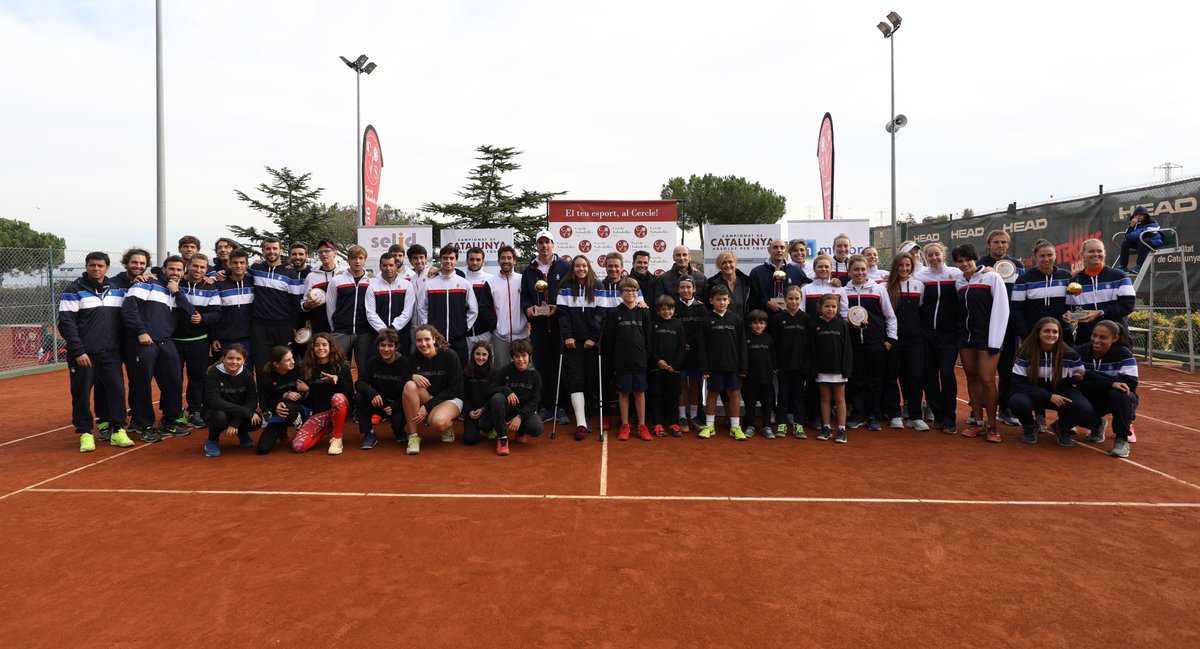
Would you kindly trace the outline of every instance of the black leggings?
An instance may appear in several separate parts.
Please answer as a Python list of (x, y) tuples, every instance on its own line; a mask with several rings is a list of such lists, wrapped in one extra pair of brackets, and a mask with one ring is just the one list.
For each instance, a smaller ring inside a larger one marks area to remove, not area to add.
[(863, 419), (878, 418), (881, 413), (881, 401), (882, 381), (885, 373), (886, 357), (885, 350), (882, 344), (863, 344), (856, 342), (857, 332), (852, 331), (850, 337), (853, 349), (853, 368), (847, 388), (847, 397), (851, 411), (855, 416)]
[(1135, 393), (1125, 394), (1124, 392), (1110, 388), (1104, 391), (1098, 390), (1087, 390), (1083, 392), (1092, 405), (1097, 416), (1112, 413), (1112, 429), (1115, 436), (1119, 439), (1128, 439), (1130, 432), (1130, 427), (1135, 415), (1136, 409), (1139, 403), (1139, 396)]
[(769, 425), (770, 416), (774, 409), (775, 403), (775, 391), (773, 383), (744, 383), (741, 394), (746, 408), (742, 414), (742, 419), (747, 426), (754, 426), (757, 413), (757, 405), (762, 404), (762, 413), (763, 425)]
[[(1035, 411), (1054, 410), (1059, 413), (1058, 421), (1061, 429), (1065, 431), (1077, 425), (1093, 430), (1099, 423), (1099, 419), (1087, 397), (1076, 389), (1067, 385), (1061, 385), (1055, 393), (1072, 400), (1060, 408), (1053, 405), (1050, 399), (1051, 393), (1045, 390), (1035, 392), (1015, 391), (1010, 401), (1010, 408), (1024, 426), (1031, 427), (1036, 425)], [(1023, 380), (1021, 376), (1013, 378), (1018, 381)]]
[(958, 353), (955, 333), (939, 332), (935, 330), (924, 330), (924, 380), (923, 384), (926, 400), (937, 421), (945, 425), (955, 425), (957, 405), (957, 380), (955, 369)]
[(672, 424), (677, 422), (677, 416), (681, 382), (679, 372), (672, 373), (662, 370), (654, 370), (648, 373), (647, 417), (646, 421), (652, 427), (657, 424), (665, 428)]
[(284, 401), (286, 408), (286, 414), (280, 417), (272, 407), (271, 415), (267, 420), (267, 424), (257, 443), (256, 450), (257, 454), (264, 455), (271, 452), (280, 438), (286, 438), (288, 428), (293, 425), (301, 408), (296, 401)]
[[(489, 418), (489, 424), (494, 423), (499, 438), (507, 438), (507, 423), (518, 415), (517, 409), (509, 404), (505, 395), (501, 394), (494, 394), (490, 399), (488, 411), (481, 420), (485, 417)], [(544, 429), (543, 424), (536, 413), (523, 420), (516, 432), (516, 436), (525, 435), (532, 437), (539, 437)]]
[[(921, 418), (922, 382), (925, 364), (923, 340), (900, 340), (887, 354), (887, 375), (884, 392), (886, 414), (888, 418), (903, 417), (912, 420)], [(901, 406), (901, 394), (908, 411), (903, 413)]]
[(244, 433), (248, 433), (258, 429), (260, 427), (252, 424), (249, 420), (243, 421), (233, 419), (225, 412), (221, 410), (209, 410), (206, 417), (206, 421), (208, 426), (208, 441), (217, 441), (225, 429), (231, 426), (235, 426), (239, 434)]

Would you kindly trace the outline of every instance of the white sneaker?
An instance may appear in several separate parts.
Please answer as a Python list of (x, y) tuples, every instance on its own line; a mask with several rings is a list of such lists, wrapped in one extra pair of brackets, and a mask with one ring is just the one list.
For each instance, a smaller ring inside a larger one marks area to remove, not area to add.
[(930, 429), (927, 423), (922, 419), (912, 420), (912, 428), (917, 431), (927, 431)]
[(340, 438), (332, 438), (329, 445), (328, 452), (329, 455), (340, 455), (343, 451), (343, 440)]
[(905, 427), (903, 419), (899, 417), (895, 417), (890, 420), (890, 428), (895, 429), (902, 429)]
[(448, 428), (441, 433), (441, 442), (445, 444), (449, 444), (454, 442), (455, 438), (454, 432), (452, 428)]
[(420, 439), (419, 435), (414, 433), (415, 434), (409, 434), (407, 438), (407, 443), (406, 454), (411, 455), (416, 455), (420, 453)]

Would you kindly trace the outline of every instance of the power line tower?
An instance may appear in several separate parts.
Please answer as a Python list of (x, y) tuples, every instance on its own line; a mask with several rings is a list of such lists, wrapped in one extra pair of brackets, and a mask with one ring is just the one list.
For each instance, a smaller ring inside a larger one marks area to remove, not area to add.
[(1163, 169), (1164, 177), (1164, 182), (1169, 182), (1171, 179), (1173, 169), (1182, 169), (1182, 166), (1170, 162), (1166, 162), (1153, 168), (1156, 170)]

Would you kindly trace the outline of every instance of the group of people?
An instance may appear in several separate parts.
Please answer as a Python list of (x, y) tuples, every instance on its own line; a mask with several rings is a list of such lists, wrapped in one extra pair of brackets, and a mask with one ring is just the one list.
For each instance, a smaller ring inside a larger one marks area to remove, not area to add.
[[(562, 423), (581, 441), (614, 418), (618, 439), (716, 435), (718, 402), (722, 403), (732, 438), (807, 436), (806, 423), (819, 439), (847, 443), (849, 429), (912, 428), (958, 434), (956, 363), (963, 365), (971, 398), (964, 436), (1001, 442), (1000, 424), (1022, 427), (1022, 441), (1034, 444), (1043, 430), (1068, 447), (1078, 427), (1087, 429), (1089, 442), (1103, 442), (1111, 413), (1115, 456), (1128, 457), (1137, 401), (1137, 365), (1129, 348), (1126, 319), (1135, 304), (1132, 285), (1124, 272), (1105, 265), (1104, 243), (1091, 238), (1082, 244), (1083, 269), (1074, 275), (1056, 265), (1056, 246), (1041, 240), (1033, 247), (1030, 269), (1008, 253), (1009, 235), (999, 230), (988, 234), (986, 255), (969, 245), (903, 243), (887, 271), (878, 267), (879, 251), (869, 246), (854, 255), (850, 237), (839, 234), (829, 253), (809, 257), (804, 240), (770, 242), (765, 261), (743, 272), (733, 251), (720, 252), (711, 278), (692, 269), (688, 247), (675, 247), (672, 267), (656, 275), (649, 270), (649, 253), (636, 251), (627, 272), (623, 255), (609, 252), (598, 270), (587, 256), (559, 257), (549, 231), (537, 233), (537, 255), (520, 270), (514, 248), (502, 245), (496, 252), (499, 274), (484, 272), (484, 251), (468, 249), (465, 272), (458, 268), (460, 250), (445, 245), (431, 264), (424, 246), (394, 247), (377, 260), (378, 273), (368, 273), (366, 250), (351, 245), (341, 268), (333, 241), (316, 244), (317, 265), (310, 267), (308, 246), (264, 239), (257, 261), (230, 239), (219, 239), (210, 260), (192, 235), (179, 239), (179, 252), (152, 268), (149, 252), (132, 247), (120, 259), (125, 271), (109, 277), (111, 259), (102, 251), (88, 254), (85, 273), (61, 293), (59, 329), (67, 345), (75, 430), (84, 453), (99, 441), (122, 446), (207, 428), (206, 456), (220, 456), (222, 436), (265, 455), (283, 438), (299, 453), (328, 438), (328, 454), (341, 454), (346, 422), (356, 420), (363, 450), (377, 445), (376, 426), (386, 423), (409, 454), (419, 454), (422, 432), (432, 431), (451, 444), (458, 419), (466, 445), (495, 440), (498, 455)], [(159, 419), (151, 397), (152, 381), (160, 389)], [(1057, 422), (1045, 429), (1045, 410), (1058, 411)]]

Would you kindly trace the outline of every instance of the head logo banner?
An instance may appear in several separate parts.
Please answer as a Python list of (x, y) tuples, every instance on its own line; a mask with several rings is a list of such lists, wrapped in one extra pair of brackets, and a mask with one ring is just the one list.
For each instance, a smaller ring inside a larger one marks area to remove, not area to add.
[(365, 130), (362, 151), (362, 183), (361, 194), (363, 202), (362, 226), (374, 226), (376, 222), (376, 214), (383, 159), (378, 134), (372, 125), (368, 125)]
[(827, 112), (822, 121), (818, 138), (817, 153), (820, 176), (823, 206), (823, 219), (828, 220), (833, 220), (834, 190), (834, 138), (831, 114)]

